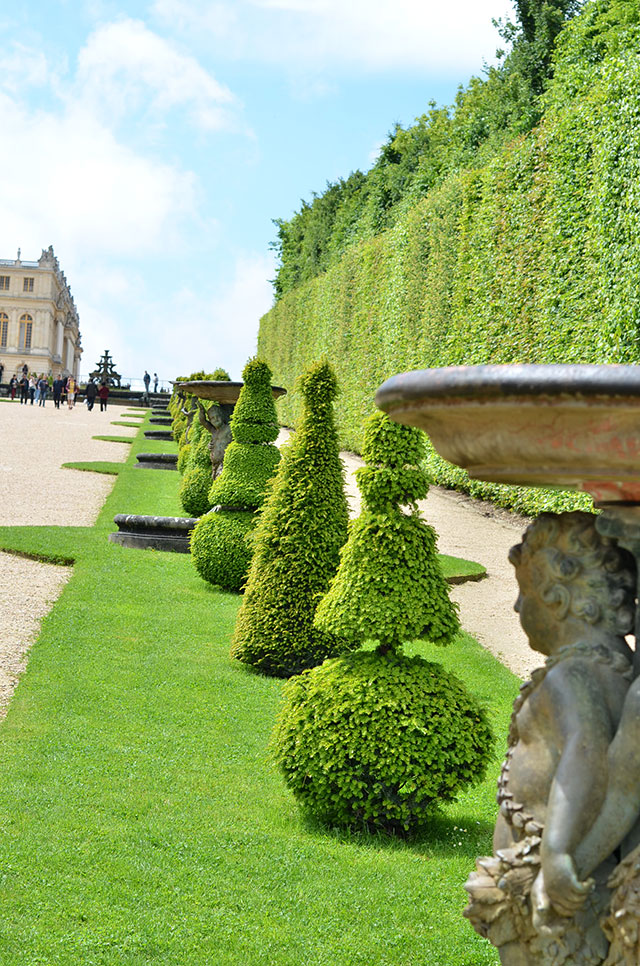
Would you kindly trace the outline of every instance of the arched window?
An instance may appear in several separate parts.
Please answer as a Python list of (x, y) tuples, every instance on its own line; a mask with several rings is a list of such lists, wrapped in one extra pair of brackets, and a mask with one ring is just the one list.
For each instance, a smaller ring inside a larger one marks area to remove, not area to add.
[(20, 317), (19, 324), (19, 349), (31, 349), (33, 320), (31, 316), (26, 313)]
[(8, 343), (8, 324), (9, 320), (7, 314), (3, 312), (0, 312), (0, 347), (6, 348)]

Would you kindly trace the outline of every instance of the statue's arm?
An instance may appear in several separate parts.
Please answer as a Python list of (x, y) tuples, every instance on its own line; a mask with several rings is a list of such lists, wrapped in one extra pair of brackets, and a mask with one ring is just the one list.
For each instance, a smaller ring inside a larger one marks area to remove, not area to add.
[(638, 753), (640, 746), (640, 679), (636, 679), (630, 686), (625, 699), (619, 725), (608, 752), (607, 769), (608, 776), (606, 798), (595, 821), (576, 851), (576, 865), (582, 876), (588, 875), (615, 850), (629, 832), (640, 816), (640, 761)]
[(545, 892), (555, 910), (563, 915), (572, 915), (582, 905), (592, 883), (580, 881), (576, 871), (575, 856), (577, 848), (595, 821), (604, 802), (607, 788), (607, 759), (611, 735), (610, 717), (598, 680), (589, 661), (568, 661), (552, 669), (545, 681), (546, 697), (545, 708), (553, 720), (549, 723), (560, 740), (561, 751), (549, 793), (541, 850), (541, 861)]

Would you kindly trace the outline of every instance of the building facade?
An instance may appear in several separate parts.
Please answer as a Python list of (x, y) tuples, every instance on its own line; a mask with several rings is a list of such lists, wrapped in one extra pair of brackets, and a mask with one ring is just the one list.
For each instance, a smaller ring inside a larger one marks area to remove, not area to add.
[(8, 382), (14, 374), (20, 377), (25, 366), (30, 373), (58, 376), (72, 375), (78, 378), (82, 351), (78, 313), (65, 276), (51, 246), (35, 261), (22, 261), (19, 253), (15, 260), (0, 259), (0, 363), (3, 367), (2, 382)]

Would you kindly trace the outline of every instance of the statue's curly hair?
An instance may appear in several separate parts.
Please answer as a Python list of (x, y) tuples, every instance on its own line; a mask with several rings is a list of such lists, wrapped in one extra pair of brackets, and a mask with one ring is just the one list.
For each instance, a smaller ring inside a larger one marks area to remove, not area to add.
[(525, 532), (522, 543), (510, 548), (509, 561), (517, 567), (531, 561), (540, 580), (538, 591), (543, 601), (551, 605), (557, 597), (557, 586), (564, 586), (570, 593), (570, 613), (592, 624), (601, 623), (616, 634), (626, 635), (634, 630), (636, 581), (636, 564), (633, 555), (610, 538), (600, 535), (595, 526), (596, 516), (581, 510), (559, 514), (543, 513), (532, 522)]

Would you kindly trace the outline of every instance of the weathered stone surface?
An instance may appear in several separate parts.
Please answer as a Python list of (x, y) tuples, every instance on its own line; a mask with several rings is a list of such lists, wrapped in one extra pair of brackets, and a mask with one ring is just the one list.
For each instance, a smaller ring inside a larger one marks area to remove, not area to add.
[(138, 462), (136, 468), (160, 469), (171, 470), (177, 470), (177, 462), (178, 458), (177, 454), (155, 453), (139, 453), (136, 458)]
[(149, 439), (160, 440), (164, 440), (168, 441), (173, 439), (172, 431), (168, 430), (146, 430), (144, 433), (145, 437)]
[(190, 534), (199, 518), (162, 517), (127, 514), (119, 514), (114, 517), (114, 521), (118, 527), (118, 532), (114, 532), (109, 535), (109, 540), (129, 548), (150, 549), (186, 553), (190, 552)]
[(172, 420), (170, 417), (162, 416), (154, 416), (152, 415), (149, 420), (150, 424), (166, 426), (172, 426)]

